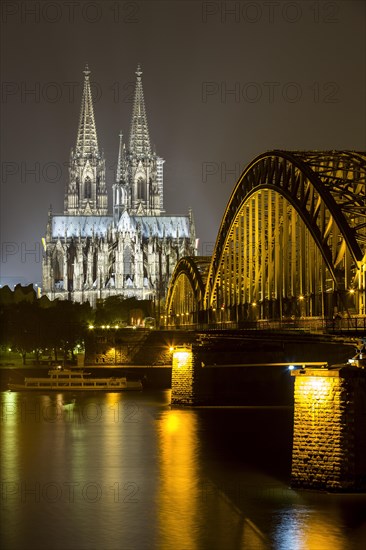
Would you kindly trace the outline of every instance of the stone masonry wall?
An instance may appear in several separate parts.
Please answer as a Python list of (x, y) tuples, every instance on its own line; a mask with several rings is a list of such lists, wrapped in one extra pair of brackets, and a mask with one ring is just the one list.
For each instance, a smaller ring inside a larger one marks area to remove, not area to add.
[(366, 370), (353, 367), (338, 367), (333, 369), (307, 369), (294, 372), (295, 380), (294, 425), (291, 482), (292, 486), (317, 489), (355, 491), (364, 489), (366, 482)]
[(192, 346), (188, 346), (176, 348), (173, 353), (172, 370), (172, 385), (171, 400), (172, 404), (191, 405), (195, 403), (195, 388), (196, 384), (195, 377), (195, 373), (196, 369), (192, 351)]

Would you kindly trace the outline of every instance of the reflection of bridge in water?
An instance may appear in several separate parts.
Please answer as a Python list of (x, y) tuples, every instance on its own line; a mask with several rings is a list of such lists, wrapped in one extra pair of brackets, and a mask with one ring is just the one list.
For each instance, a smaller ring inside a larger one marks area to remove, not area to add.
[(268, 323), (276, 322), (324, 328), (324, 319), (332, 320), (328, 326), (334, 330), (358, 327), (365, 330), (366, 210), (366, 153), (345, 151), (312, 152), (271, 151), (254, 159), (243, 172), (231, 195), (222, 220), (212, 257), (187, 257), (179, 261), (173, 274), (167, 296), (165, 326), (178, 326), (222, 323), (223, 327), (257, 322)]

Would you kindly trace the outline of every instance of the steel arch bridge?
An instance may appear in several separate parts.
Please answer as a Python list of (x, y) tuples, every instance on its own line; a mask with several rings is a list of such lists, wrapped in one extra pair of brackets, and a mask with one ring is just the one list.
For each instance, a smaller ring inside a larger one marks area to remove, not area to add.
[(177, 264), (172, 276), (168, 290), (167, 299), (167, 304), (170, 304), (168, 325), (172, 320), (172, 314), (174, 318), (174, 324), (181, 325), (201, 323), (206, 321), (203, 305), (207, 276), (211, 261), (210, 257), (196, 257), (183, 257)]
[(177, 265), (168, 290), (166, 309), (168, 323), (178, 324), (178, 318), (182, 313), (192, 322), (204, 318), (206, 322), (251, 320), (258, 319), (281, 319), (285, 317), (333, 317), (338, 314), (365, 315), (366, 225), (366, 153), (349, 151), (296, 151), (292, 152), (276, 150), (259, 155), (245, 169), (232, 192), (221, 223), (212, 258), (183, 258)]

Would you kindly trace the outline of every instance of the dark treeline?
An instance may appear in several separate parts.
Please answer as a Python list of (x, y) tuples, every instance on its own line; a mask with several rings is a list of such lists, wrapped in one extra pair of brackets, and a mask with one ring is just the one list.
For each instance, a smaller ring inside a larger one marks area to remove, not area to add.
[(61, 359), (66, 360), (73, 357), (73, 351), (78, 344), (82, 346), (86, 328), (89, 322), (93, 317), (93, 312), (89, 303), (81, 304), (58, 300), (50, 301), (47, 297), (37, 298), (32, 286), (24, 287), (17, 285), (13, 293), (7, 286), (0, 290), (0, 306), (1, 326), (0, 341), (2, 345), (20, 353), (25, 365), (26, 355), (33, 352), (36, 361), (38, 362), (42, 354), (46, 353), (48, 357), (57, 360)]
[(12, 292), (7, 286), (0, 289), (0, 345), (20, 353), (25, 364), (27, 354), (33, 353), (37, 363), (44, 354), (48, 359), (65, 361), (74, 359), (74, 350), (79, 346), (82, 350), (87, 330), (90, 324), (100, 325), (109, 324), (127, 325), (131, 322), (131, 318), (142, 319), (150, 314), (150, 301), (138, 301), (134, 298), (126, 299), (119, 297), (111, 297), (98, 303), (96, 310), (93, 310), (88, 302), (82, 304), (65, 300), (50, 300), (45, 296), (38, 299), (32, 285), (24, 287), (18, 284)]

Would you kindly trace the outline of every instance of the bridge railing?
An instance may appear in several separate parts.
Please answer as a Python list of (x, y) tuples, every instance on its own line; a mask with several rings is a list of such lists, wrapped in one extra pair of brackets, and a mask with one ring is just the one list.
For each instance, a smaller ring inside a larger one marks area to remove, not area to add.
[(349, 332), (353, 332), (360, 333), (366, 332), (366, 316), (360, 316), (354, 317), (350, 316), (350, 317), (339, 318), (335, 318), (327, 321), (327, 331), (335, 333)]
[(239, 329), (246, 330), (260, 331), (264, 330), (273, 331), (297, 331), (313, 333), (348, 333), (352, 332), (357, 334), (366, 333), (366, 316), (362, 316), (354, 317), (350, 316), (343, 318), (339, 317), (332, 319), (323, 318), (319, 317), (276, 320), (267, 320), (265, 319), (253, 321), (242, 321), (238, 322), (230, 321), (214, 323), (199, 323), (195, 324), (167, 325), (164, 328), (171, 330), (235, 330)]

